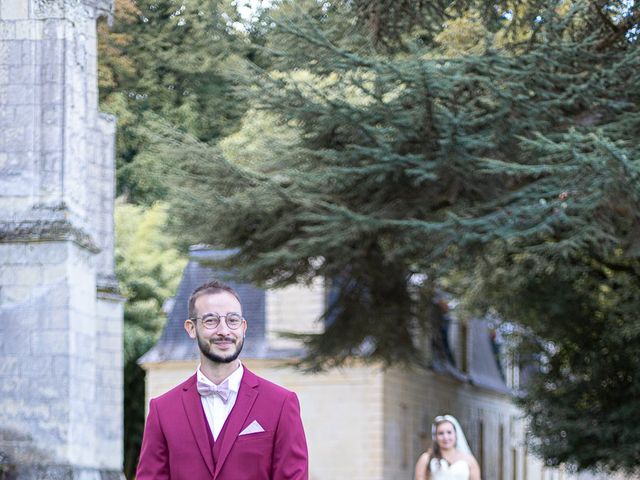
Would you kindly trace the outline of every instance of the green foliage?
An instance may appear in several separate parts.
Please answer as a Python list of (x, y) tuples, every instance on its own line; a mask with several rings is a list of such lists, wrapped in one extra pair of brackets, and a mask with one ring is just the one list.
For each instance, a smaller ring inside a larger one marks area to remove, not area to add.
[(165, 316), (162, 310), (163, 302), (175, 293), (186, 261), (174, 247), (171, 239), (164, 231), (167, 219), (166, 205), (156, 204), (147, 209), (124, 203), (120, 198), (116, 205), (116, 274), (125, 297), (124, 352), (125, 367), (124, 376), (125, 473), (128, 478), (133, 478), (137, 463), (144, 425), (145, 394), (144, 381), (144, 371), (137, 365), (137, 360), (153, 346), (164, 324)]
[(528, 360), (528, 379), (518, 401), (529, 416), (533, 448), (551, 465), (570, 464), (582, 469), (596, 466), (633, 471), (640, 462), (637, 448), (640, 443), (640, 431), (635, 427), (640, 419), (635, 400), (640, 392), (639, 361), (637, 352), (640, 347), (640, 319), (637, 314), (640, 303), (640, 260), (625, 257), (621, 250), (604, 260), (596, 253), (586, 251), (567, 259), (558, 259), (548, 254), (521, 253), (516, 245), (499, 251), (487, 261), (477, 265), (472, 279), (481, 279), (467, 299), (482, 310), (489, 306), (520, 326), (511, 339), (519, 358)]
[[(361, 27), (373, 18), (348, 16), (380, 2), (327, 3), (313, 10), (315, 2), (301, 2), (309, 11), (286, 2), (273, 14), (274, 28), (261, 51), (271, 69), (256, 67), (240, 78), (251, 105), (239, 130), (214, 149), (192, 136), (184, 138), (165, 128), (162, 150), (177, 161), (171, 172), (171, 219), (185, 242), (239, 249), (227, 262), (241, 278), (276, 287), (323, 276), (339, 287), (338, 299), (325, 313), (330, 322), (325, 334), (307, 337), (308, 354), (304, 364), (313, 370), (335, 365), (355, 355), (388, 363), (425, 361), (419, 339), (433, 319), (427, 306), (435, 288), (447, 284), (453, 291), (471, 282), (459, 273), (485, 261), (489, 271), (473, 276), (476, 288), (502, 316), (518, 322), (530, 334), (522, 340), (547, 365), (538, 373), (522, 403), (540, 439), (539, 450), (553, 464), (569, 460), (582, 469), (604, 464), (614, 468), (632, 468), (639, 460), (624, 449), (607, 448), (608, 437), (624, 417), (634, 418), (627, 405), (610, 392), (609, 376), (629, 400), (639, 387), (634, 365), (609, 354), (598, 372), (590, 369), (598, 356), (626, 345), (635, 348), (638, 298), (623, 291), (637, 287), (640, 217), (640, 152), (636, 139), (640, 133), (640, 56), (636, 40), (640, 8), (628, 2), (430, 2), (413, 4), (424, 17), (407, 26), (394, 11), (386, 19), (402, 36), (387, 29), (385, 48), (369, 44)], [(621, 433), (637, 451), (638, 440), (632, 430)], [(600, 278), (605, 267), (613, 272), (611, 278)], [(529, 263), (546, 266), (538, 274)], [(596, 443), (588, 449), (581, 443), (591, 439)], [(409, 2), (397, 2), (398, 8), (410, 8)], [(416, 284), (417, 273), (427, 281)]]
[(218, 145), (222, 154), (234, 164), (252, 170), (269, 171), (279, 167), (279, 159), (286, 155), (289, 149), (297, 145), (299, 134), (294, 125), (284, 129), (279, 126), (276, 118), (262, 110), (258, 111), (251, 109), (243, 117), (239, 131), (221, 140)]
[(152, 125), (156, 116), (172, 125), (174, 129), (189, 133), (204, 142), (210, 142), (233, 131), (245, 108), (236, 90), (235, 69), (242, 56), (250, 56), (250, 51), (245, 34), (233, 28), (233, 22), (238, 20), (236, 11), (229, 3), (221, 0), (207, 0), (196, 2), (184, 2), (173, 0), (141, 0), (134, 3), (127, 0), (117, 0), (115, 8), (115, 19), (110, 29), (104, 24), (99, 25), (99, 46), (100, 62), (99, 71), (101, 108), (118, 117), (117, 158), (117, 186), (119, 194), (125, 194), (131, 202), (149, 204), (164, 197), (167, 189), (163, 178), (171, 159), (159, 157), (149, 148), (155, 134)]

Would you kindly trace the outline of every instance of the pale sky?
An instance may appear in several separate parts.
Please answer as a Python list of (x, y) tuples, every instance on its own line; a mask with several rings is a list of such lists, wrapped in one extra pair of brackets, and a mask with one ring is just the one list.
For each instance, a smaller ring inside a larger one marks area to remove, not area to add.
[(253, 13), (255, 11), (261, 6), (265, 6), (266, 7), (270, 6), (273, 2), (272, 0), (236, 0), (235, 4), (238, 11), (245, 21), (250, 21)]

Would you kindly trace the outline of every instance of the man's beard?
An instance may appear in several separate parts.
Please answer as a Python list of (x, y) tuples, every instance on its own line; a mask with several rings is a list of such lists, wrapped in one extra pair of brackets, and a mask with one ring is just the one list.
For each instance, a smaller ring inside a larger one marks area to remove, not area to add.
[(200, 350), (204, 356), (210, 360), (215, 363), (230, 363), (237, 359), (242, 350), (244, 342), (244, 336), (238, 339), (236, 345), (235, 343), (236, 349), (233, 353), (228, 354), (228, 356), (224, 356), (211, 352), (210, 347), (212, 342), (206, 340), (196, 333), (198, 345)]

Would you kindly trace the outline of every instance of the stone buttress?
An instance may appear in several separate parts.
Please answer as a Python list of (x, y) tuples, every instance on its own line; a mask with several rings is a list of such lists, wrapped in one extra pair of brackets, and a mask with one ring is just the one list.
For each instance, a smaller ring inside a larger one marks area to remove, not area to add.
[(0, 478), (26, 478), (95, 479), (122, 478), (122, 326), (123, 304), (114, 276), (114, 153), (115, 119), (98, 112), (96, 19), (111, 12), (113, 0), (0, 0)]

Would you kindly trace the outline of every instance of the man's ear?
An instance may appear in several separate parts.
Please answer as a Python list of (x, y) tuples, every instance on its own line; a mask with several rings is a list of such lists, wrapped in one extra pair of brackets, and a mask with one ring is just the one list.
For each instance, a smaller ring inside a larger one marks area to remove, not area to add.
[(190, 338), (195, 339), (196, 337), (196, 327), (194, 323), (191, 319), (187, 319), (184, 323), (184, 327)]

